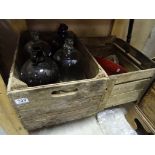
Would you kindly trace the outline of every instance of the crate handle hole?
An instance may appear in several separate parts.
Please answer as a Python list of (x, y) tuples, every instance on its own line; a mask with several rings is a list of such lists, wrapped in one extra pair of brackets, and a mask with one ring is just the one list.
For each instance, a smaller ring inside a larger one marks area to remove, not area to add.
[(68, 95), (66, 94), (70, 95), (68, 94), (72, 95), (76, 93), (77, 93), (78, 89), (76, 88), (77, 89), (67, 90), (60, 90), (51, 92), (52, 97), (53, 96), (62, 95)]

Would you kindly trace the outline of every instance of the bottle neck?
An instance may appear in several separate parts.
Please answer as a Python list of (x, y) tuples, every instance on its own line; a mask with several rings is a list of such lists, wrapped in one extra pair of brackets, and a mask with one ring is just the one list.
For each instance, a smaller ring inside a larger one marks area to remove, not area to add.
[(66, 38), (68, 32), (67, 32), (68, 30), (68, 26), (62, 23), (61, 25), (60, 23), (60, 25), (57, 32), (60, 37), (62, 38)]
[(33, 49), (31, 55), (31, 60), (33, 63), (33, 65), (37, 65), (39, 63), (44, 61), (45, 59), (43, 53), (43, 52), (40, 48), (36, 47), (34, 48)]
[(31, 32), (31, 35), (33, 42), (36, 42), (40, 40), (39, 35), (39, 33), (37, 32)]

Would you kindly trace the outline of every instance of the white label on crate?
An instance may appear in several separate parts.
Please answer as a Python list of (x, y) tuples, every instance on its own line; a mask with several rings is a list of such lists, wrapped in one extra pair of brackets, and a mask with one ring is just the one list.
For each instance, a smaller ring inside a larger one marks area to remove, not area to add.
[(16, 99), (14, 100), (17, 105), (29, 103), (29, 102), (28, 98), (18, 98), (20, 99)]

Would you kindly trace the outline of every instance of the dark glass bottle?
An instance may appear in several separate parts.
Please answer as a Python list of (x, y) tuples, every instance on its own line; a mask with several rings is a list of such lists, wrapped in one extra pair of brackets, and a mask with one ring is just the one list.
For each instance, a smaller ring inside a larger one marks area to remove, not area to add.
[(53, 40), (52, 41), (52, 46), (51, 44), (53, 51), (57, 52), (56, 51), (61, 48), (62, 48), (63, 45), (65, 40), (68, 36), (68, 26), (67, 25), (62, 23), (63, 24), (60, 24), (58, 29), (55, 35)]
[(74, 45), (73, 39), (69, 38), (67, 38), (64, 43), (63, 48), (60, 49), (55, 53), (54, 58), (58, 64), (60, 69), (61, 81), (68, 81), (84, 79), (85, 78), (83, 68), (83, 60), (80, 51), (78, 51), (75, 47), (74, 49), (73, 43)]
[(39, 48), (43, 51), (43, 55), (46, 56), (51, 57), (53, 54), (53, 52), (50, 46), (47, 42), (44, 41), (39, 38), (39, 32), (35, 31), (31, 31), (33, 32), (30, 32), (31, 36), (31, 41), (28, 42), (24, 47), (24, 52), (28, 53), (29, 57), (30, 56), (33, 49), (35, 48)]
[(59, 72), (57, 64), (50, 58), (49, 57), (45, 57), (41, 48), (37, 47), (35, 47), (34, 49), (33, 47), (31, 54), (31, 58), (26, 61), (22, 67), (20, 74), (20, 76), (21, 80), (27, 84), (29, 86), (35, 86), (48, 84), (57, 82), (59, 78)]

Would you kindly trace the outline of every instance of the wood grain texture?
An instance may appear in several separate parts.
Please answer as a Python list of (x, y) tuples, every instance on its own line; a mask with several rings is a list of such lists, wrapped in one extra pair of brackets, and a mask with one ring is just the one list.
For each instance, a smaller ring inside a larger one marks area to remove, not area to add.
[(6, 94), (6, 89), (5, 85), (1, 76), (0, 77), (0, 126), (4, 129), (7, 134), (28, 134), (26, 130), (23, 127), (14, 109), (10, 103), (7, 95)]
[(111, 79), (116, 78), (117, 78), (116, 83), (114, 84), (119, 84), (127, 82), (135, 81), (143, 79), (147, 79), (153, 77), (155, 73), (155, 69), (154, 68), (152, 69), (142, 70), (131, 72), (126, 73), (122, 74), (114, 75), (110, 76)]
[(152, 123), (155, 129), (155, 89), (151, 87), (147, 92), (143, 98), (142, 99), (140, 103), (138, 104), (139, 108), (143, 111), (147, 118), (148, 117)]
[(137, 90), (144, 89), (146, 86), (150, 81), (149, 77), (148, 79), (141, 80), (130, 82), (125, 83), (121, 84), (115, 85), (111, 93), (111, 95), (116, 95), (119, 94), (117, 95), (124, 93), (128, 93), (126, 92)]
[(103, 111), (105, 108), (110, 96), (115, 84), (116, 79), (113, 78), (113, 79), (108, 80), (107, 82), (107, 86), (105, 94), (102, 98), (102, 102), (100, 103), (98, 111)]
[[(56, 87), (57, 86), (52, 86), (44, 87), (36, 89), (19, 91), (13, 91), (8, 94), (11, 99), (11, 101), (16, 109), (18, 114), (22, 121), (24, 125), (25, 123), (26, 120), (31, 120), (32, 118), (39, 117), (41, 118), (40, 124), (46, 124), (48, 122), (47, 119), (51, 119), (56, 115), (59, 119), (59, 115), (62, 113), (64, 114), (70, 111), (79, 110), (78, 112), (85, 108), (90, 108), (90, 110), (93, 105), (93, 113), (97, 112), (100, 103), (103, 95), (105, 94), (104, 90), (106, 89), (106, 85), (105, 80), (101, 79), (97, 79), (99, 80), (93, 80), (81, 82), (77, 82), (62, 84)], [(14, 100), (19, 98), (28, 98), (30, 102), (26, 104), (20, 105), (16, 105), (14, 101)], [(51, 93), (55, 91), (60, 91), (65, 92), (67, 93), (57, 94), (53, 94)], [(42, 119), (43, 115), (45, 115), (46, 113), (47, 118)], [(70, 118), (72, 118), (74, 114), (75, 113), (71, 113)], [(27, 128), (26, 124), (25, 128), (29, 130), (32, 128)], [(33, 119), (34, 120), (33, 124), (35, 125), (36, 121)], [(50, 116), (48, 115), (50, 112)], [(38, 119), (37, 123), (39, 123)]]
[(107, 108), (119, 105), (128, 103), (136, 101), (139, 97), (139, 96), (142, 92), (144, 90), (137, 90), (133, 91), (130, 91), (125, 93), (114, 95), (111, 94), (109, 97), (109, 100), (107, 102), (105, 106), (105, 108)]
[[(43, 126), (46, 127), (59, 124), (62, 123), (75, 120), (91, 116), (96, 114), (97, 108), (96, 110), (96, 106), (89, 106), (85, 108), (77, 109), (73, 110), (66, 113), (61, 113), (56, 115), (52, 115), (54, 114), (52, 113), (45, 114), (40, 117), (34, 117), (30, 119), (24, 120), (24, 125), (27, 129), (32, 130), (33, 130), (43, 127)], [(41, 122), (43, 123), (40, 123)]]
[(130, 107), (129, 108), (127, 114), (125, 116), (127, 120), (132, 127), (133, 128), (136, 130), (138, 128), (136, 122), (134, 121), (138, 120), (146, 131), (146, 132), (150, 133), (154, 133), (155, 135), (155, 130), (152, 125), (151, 125), (149, 120), (146, 118), (144, 114), (137, 105), (133, 104), (135, 105), (133, 105)]
[(154, 83), (152, 83), (152, 84), (148, 90), (146, 92), (140, 101), (141, 102), (136, 103), (136, 105), (132, 107), (129, 111), (127, 115), (127, 118), (131, 125), (135, 127), (135, 119), (138, 119), (143, 126), (146, 131), (150, 133), (150, 132), (154, 134), (155, 134), (155, 94)]

